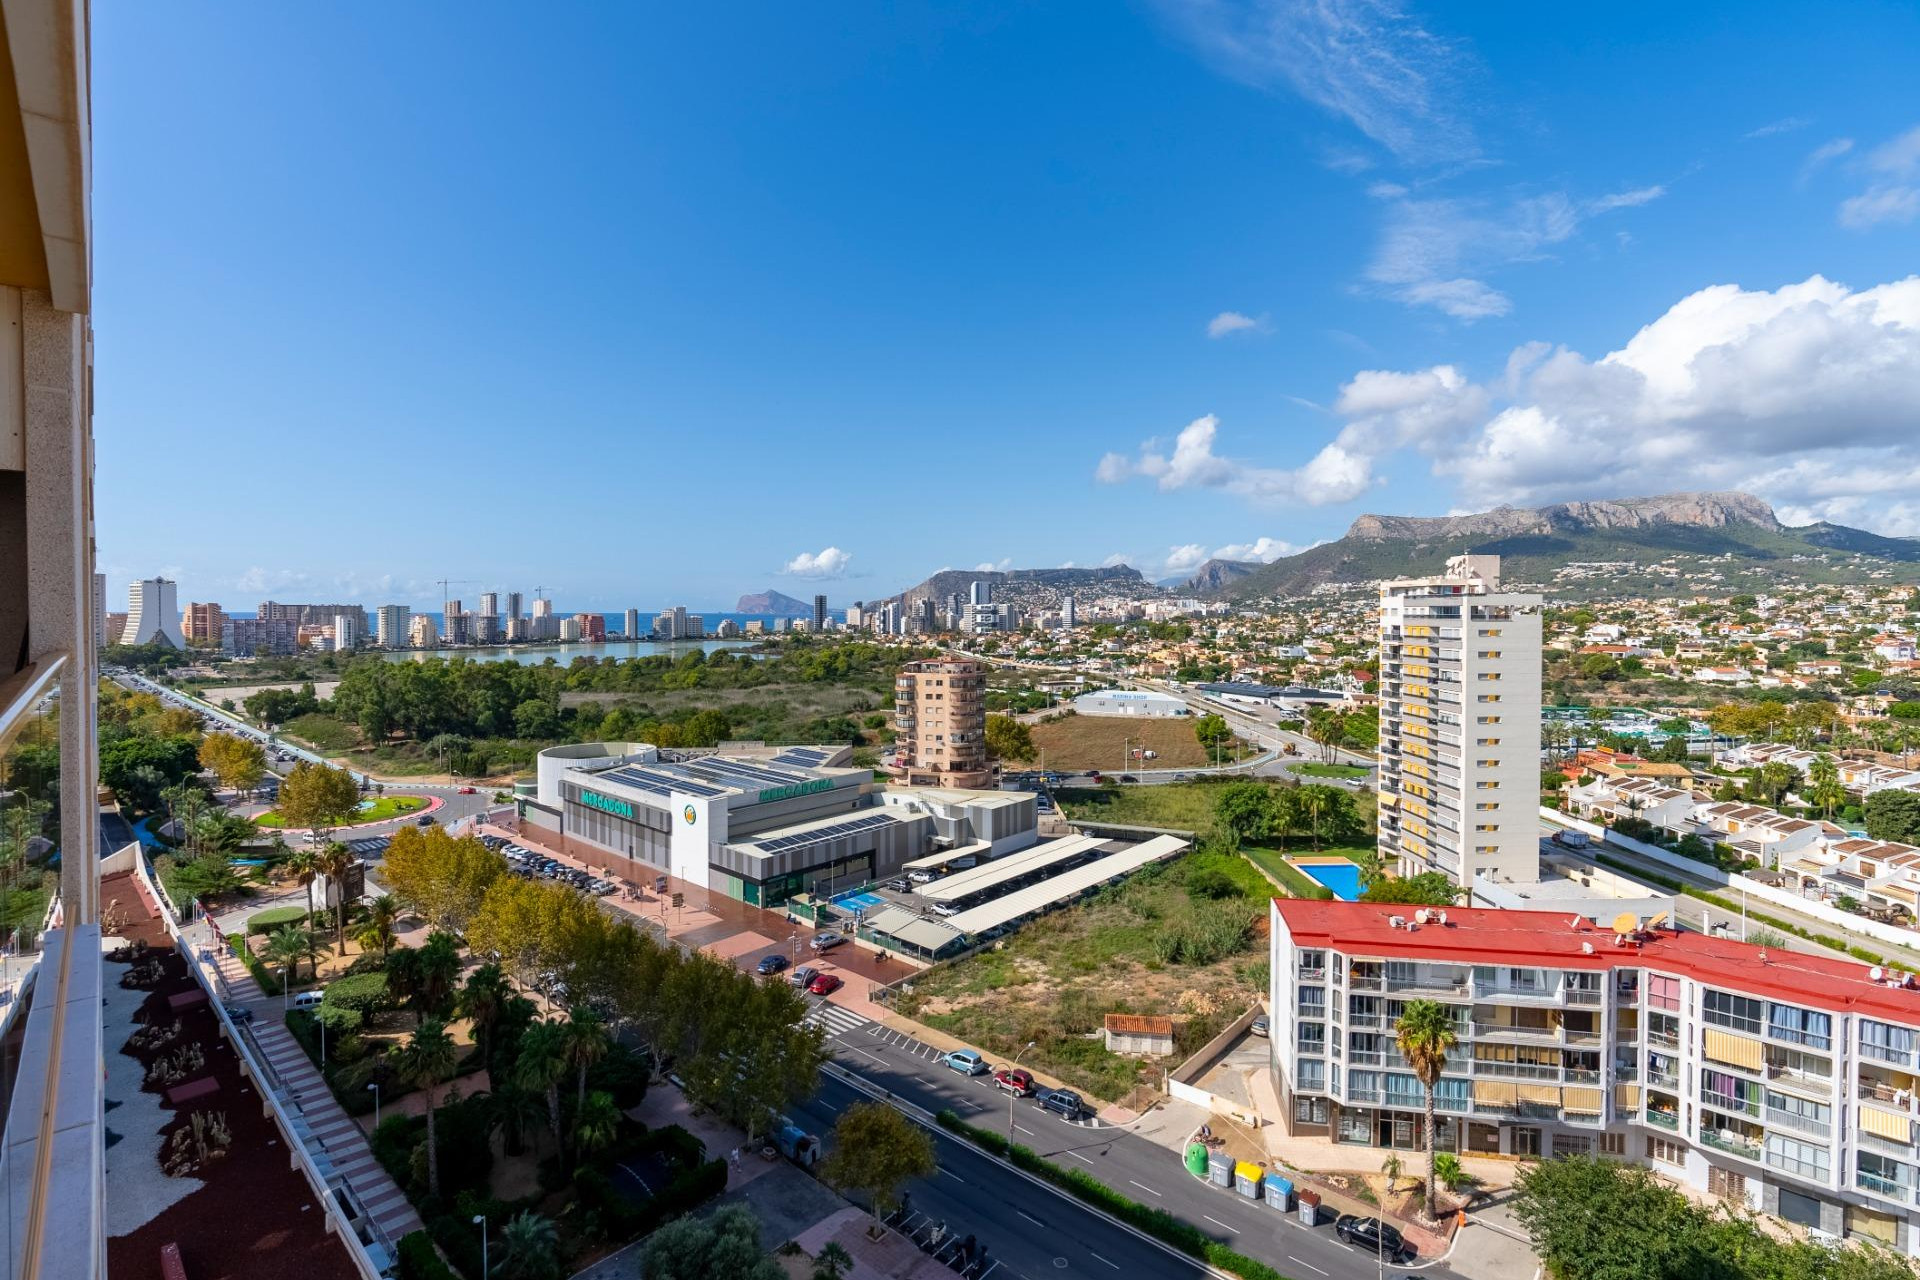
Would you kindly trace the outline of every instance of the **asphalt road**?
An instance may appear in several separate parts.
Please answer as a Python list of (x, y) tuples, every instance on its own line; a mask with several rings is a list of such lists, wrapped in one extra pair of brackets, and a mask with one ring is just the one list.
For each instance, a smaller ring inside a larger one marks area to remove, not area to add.
[[(1337, 1240), (1329, 1220), (1316, 1228), (1304, 1227), (1296, 1217), (1193, 1179), (1184, 1170), (1176, 1153), (1147, 1138), (1097, 1121), (1069, 1122), (1026, 1099), (1014, 1099), (1010, 1113), (1007, 1094), (994, 1088), (989, 1077), (966, 1077), (941, 1066), (937, 1049), (874, 1023), (856, 1025), (845, 1017), (830, 1020), (828, 1046), (841, 1066), (891, 1094), (928, 1112), (951, 1109), (972, 1124), (1005, 1133), (1010, 1117), (1015, 1140), (1061, 1166), (1081, 1168), (1124, 1195), (1179, 1216), (1221, 1242), (1268, 1263), (1295, 1280), (1364, 1280), (1377, 1275), (1377, 1259)], [(1136, 1239), (1129, 1257), (1115, 1259), (1131, 1269), (1144, 1250)], [(1422, 1267), (1410, 1269), (1426, 1275), (1449, 1275), (1445, 1263)], [(1002, 1182), (1013, 1175), (998, 1171)]]
[[(950, 1238), (972, 1235), (988, 1249), (986, 1276), (1028, 1280), (1051, 1276), (1141, 1277), (1147, 1280), (1192, 1280), (1210, 1274), (1198, 1263), (1166, 1252), (1097, 1215), (1073, 1199), (1031, 1183), (963, 1141), (933, 1127), (939, 1173), (909, 1185), (910, 1209), (900, 1226), (924, 1239), (930, 1226), (943, 1223)], [(871, 1099), (849, 1085), (828, 1076), (815, 1097), (789, 1111), (791, 1118), (830, 1141), (835, 1119), (851, 1104)]]

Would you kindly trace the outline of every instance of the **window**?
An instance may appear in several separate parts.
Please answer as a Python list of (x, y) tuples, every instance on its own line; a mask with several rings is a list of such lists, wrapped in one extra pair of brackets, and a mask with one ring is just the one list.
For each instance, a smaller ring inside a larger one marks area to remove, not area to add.
[(1541, 1130), (1533, 1127), (1515, 1127), (1512, 1132), (1513, 1155), (1539, 1157), (1541, 1153)]
[(1302, 1055), (1319, 1055), (1325, 1051), (1325, 1024), (1318, 1022), (1302, 1022), (1297, 1025), (1296, 1052)]
[(1599, 1150), (1601, 1154), (1611, 1156), (1624, 1157), (1626, 1153), (1626, 1134), (1622, 1132), (1606, 1132), (1599, 1135)]
[(1325, 1098), (1300, 1097), (1296, 1099), (1295, 1113), (1296, 1123), (1318, 1124), (1323, 1125), (1327, 1123), (1328, 1113), (1328, 1104)]
[(1746, 1200), (1746, 1181), (1744, 1176), (1717, 1166), (1710, 1165), (1708, 1171), (1708, 1194), (1745, 1204)]
[(1653, 1009), (1678, 1010), (1680, 998), (1680, 978), (1657, 974), (1649, 974), (1647, 980), (1648, 1004)]
[(1503, 630), (1499, 628), (1482, 628), (1477, 630), (1480, 637), (1487, 638), (1495, 638), (1499, 637), (1503, 634)]
[(1593, 1151), (1593, 1137), (1582, 1134), (1563, 1134), (1557, 1133), (1552, 1136), (1551, 1143), (1552, 1157), (1557, 1158), (1591, 1155)]
[(1297, 1012), (1301, 1018), (1319, 1018), (1324, 1016), (1326, 993), (1323, 987), (1302, 986), (1298, 990)]
[(1482, 659), (1499, 659), (1502, 655), (1500, 650), (1483, 651), (1478, 651), (1477, 656)]
[(1816, 1229), (1821, 1227), (1821, 1201), (1816, 1198), (1782, 1186), (1779, 1190), (1778, 1216), (1787, 1221)]
[(1476, 852), (1483, 854), (1494, 854), (1500, 851), (1498, 845), (1476, 845)]
[(1325, 1086), (1324, 1063), (1317, 1059), (1303, 1059), (1296, 1063), (1296, 1088), (1301, 1091), (1321, 1091)]
[(1478, 746), (1499, 746), (1502, 740), (1498, 738), (1480, 738), (1476, 740)]
[(1831, 1018), (1827, 1013), (1776, 1003), (1769, 1006), (1769, 1034), (1773, 1037), (1821, 1049), (1831, 1048)]
[(1828, 1104), (1809, 1100), (1769, 1090), (1766, 1095), (1767, 1119), (1770, 1124), (1781, 1124), (1794, 1129), (1822, 1134), (1829, 1133), (1831, 1128), (1831, 1109)]
[(1483, 694), (1477, 696), (1477, 701), (1483, 703), (1493, 703), (1501, 701), (1501, 696), (1496, 694), (1493, 695)]
[(1915, 1033), (1912, 1029), (1863, 1018), (1860, 1023), (1862, 1052), (1866, 1056), (1891, 1063), (1910, 1064), (1914, 1059)]
[(1476, 811), (1484, 812), (1498, 810), (1500, 806), (1498, 802), (1477, 802), (1475, 806)]
[(1489, 768), (1498, 767), (1501, 762), (1496, 759), (1491, 759), (1484, 758), (1476, 760), (1476, 766), (1484, 768)]
[(1477, 717), (1477, 723), (1484, 724), (1498, 724), (1502, 723), (1502, 717), (1496, 715), (1494, 716), (1483, 716)]
[(1750, 1034), (1760, 1034), (1763, 1025), (1765, 1005), (1763, 1001), (1709, 989), (1703, 996), (1703, 1012), (1707, 1022)]
[(1766, 1139), (1763, 1158), (1767, 1165), (1784, 1170), (1795, 1176), (1811, 1180), (1825, 1181), (1828, 1175), (1829, 1151), (1823, 1146), (1771, 1133)]
[(1478, 672), (1477, 678), (1482, 681), (1496, 681), (1502, 678), (1501, 673), (1495, 672)]
[(1499, 831), (1499, 824), (1491, 823), (1480, 823), (1475, 826), (1476, 832), (1485, 832), (1490, 833)]
[(1646, 1139), (1646, 1155), (1649, 1160), (1674, 1166), (1685, 1166), (1686, 1147), (1680, 1142), (1649, 1135)]
[(1475, 782), (1476, 789), (1484, 790), (1487, 789), (1496, 789), (1502, 784), (1497, 780), (1490, 780), (1482, 779)]

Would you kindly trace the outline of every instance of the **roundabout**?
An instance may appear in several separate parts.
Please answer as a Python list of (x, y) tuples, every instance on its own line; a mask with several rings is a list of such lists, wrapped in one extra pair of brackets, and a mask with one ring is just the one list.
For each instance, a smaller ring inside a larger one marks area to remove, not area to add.
[[(359, 809), (349, 821), (341, 824), (343, 829), (377, 824), (433, 812), (444, 805), (444, 799), (422, 795), (399, 794), (371, 797), (362, 801)], [(289, 829), (277, 810), (270, 809), (252, 818), (261, 828), (270, 830)]]

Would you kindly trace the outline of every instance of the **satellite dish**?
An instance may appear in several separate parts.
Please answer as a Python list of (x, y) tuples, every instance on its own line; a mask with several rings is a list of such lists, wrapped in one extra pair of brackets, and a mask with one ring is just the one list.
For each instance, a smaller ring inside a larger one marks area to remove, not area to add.
[(1583, 941), (1582, 946), (1582, 952), (1586, 955), (1592, 955), (1596, 952), (1592, 943)]
[(1666, 921), (1669, 913), (1664, 910), (1648, 920), (1645, 928), (1649, 931), (1655, 930)]
[(1632, 912), (1624, 912), (1616, 916), (1612, 924), (1613, 931), (1618, 935), (1632, 934), (1638, 930), (1638, 916)]
[(1870, 980), (1877, 982), (1884, 980), (1885, 976), (1885, 972), (1883, 968), (1876, 965), (1871, 968), (1869, 972)]
[(1414, 917), (1416, 922), (1422, 925), (1428, 924), (1430, 917), (1430, 913), (1425, 907), (1417, 910)]

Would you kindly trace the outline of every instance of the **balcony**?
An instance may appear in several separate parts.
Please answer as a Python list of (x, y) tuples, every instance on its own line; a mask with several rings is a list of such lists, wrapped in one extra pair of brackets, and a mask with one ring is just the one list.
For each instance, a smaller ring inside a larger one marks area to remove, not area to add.
[(1854, 1177), (1855, 1184), (1859, 1189), (1904, 1203), (1915, 1200), (1915, 1190), (1913, 1186), (1905, 1182), (1862, 1171), (1856, 1170)]
[(1604, 991), (1595, 989), (1588, 989), (1569, 987), (1566, 991), (1566, 1002), (1571, 1005), (1596, 1006), (1601, 1005), (1604, 1001)]
[(1679, 1118), (1677, 1112), (1663, 1111), (1650, 1108), (1645, 1113), (1645, 1119), (1647, 1123), (1670, 1130), (1677, 1131), (1679, 1127)]
[(1761, 1162), (1762, 1150), (1760, 1143), (1735, 1131), (1708, 1128), (1702, 1130), (1699, 1139), (1702, 1145), (1757, 1163)]
[(1386, 991), (1401, 993), (1422, 993), (1445, 996), (1464, 996), (1468, 990), (1468, 979), (1464, 977), (1449, 978), (1438, 975), (1429, 975), (1410, 978), (1388, 978), (1386, 984)]
[(1770, 1128), (1785, 1129), (1825, 1137), (1832, 1133), (1832, 1119), (1822, 1120), (1793, 1112), (1767, 1107), (1764, 1113), (1765, 1124)]

